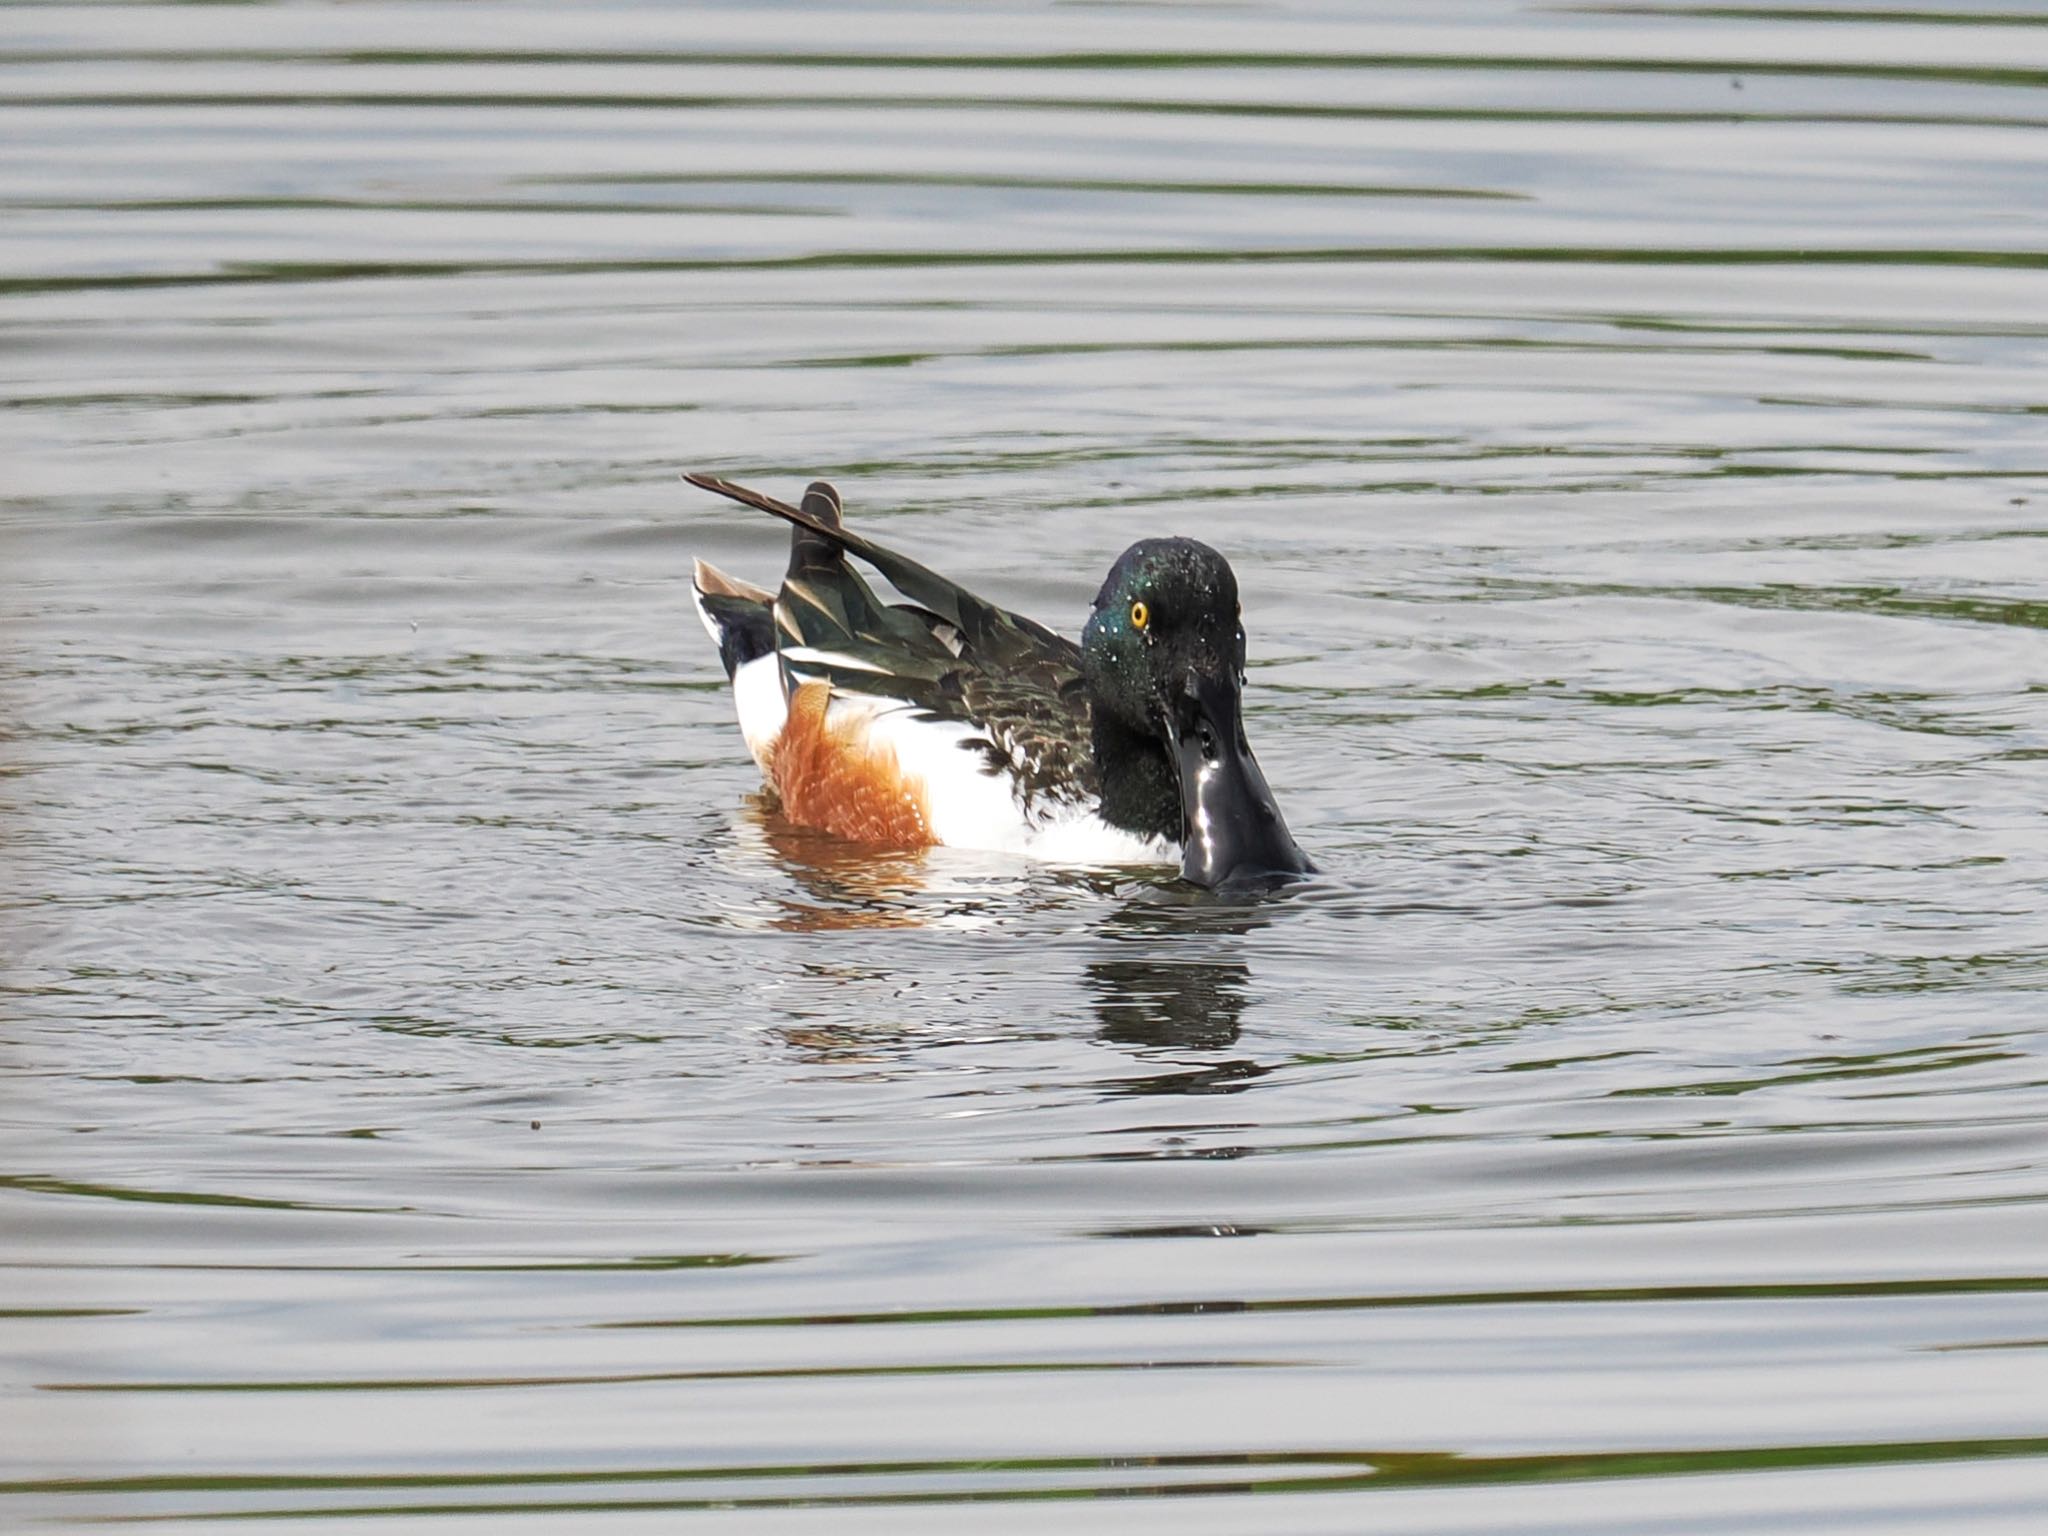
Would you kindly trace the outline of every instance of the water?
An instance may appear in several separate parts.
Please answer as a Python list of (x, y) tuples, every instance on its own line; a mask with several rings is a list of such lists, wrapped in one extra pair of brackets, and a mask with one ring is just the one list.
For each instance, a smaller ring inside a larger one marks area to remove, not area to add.
[[(0, 1521), (13, 1530), (145, 1517), (198, 1533), (342, 1517), (361, 1530), (732, 1530), (1245, 1532), (2030, 1532), (2048, 1511), (2048, 844), (2041, 821), (2048, 738), (2048, 27), (2039, 8), (1923, 4), (1909, 11), (1623, 6), (817, 8), (461, 5), (13, 7), (0, 16), (1, 561)], [(686, 594), (689, 556), (770, 579), (782, 531), (677, 482), (692, 467), (789, 493), (829, 476), (862, 528), (1071, 633), (1120, 547), (1171, 530), (1226, 549), (1246, 591), (1253, 740), (1318, 880), (1268, 902), (1196, 900), (1151, 875), (853, 851), (783, 824), (761, 800)]]

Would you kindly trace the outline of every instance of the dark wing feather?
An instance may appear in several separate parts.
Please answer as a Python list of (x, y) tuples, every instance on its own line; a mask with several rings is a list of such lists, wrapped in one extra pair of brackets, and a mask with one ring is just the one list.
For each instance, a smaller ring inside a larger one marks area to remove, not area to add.
[(768, 496), (710, 475), (691, 473), (688, 482), (777, 516), (864, 560), (917, 605), (882, 606), (858, 575), (841, 562), (835, 571), (813, 564), (785, 580), (774, 609), (783, 640), (816, 653), (816, 659), (791, 660), (784, 648), (784, 666), (801, 678), (822, 678), (843, 691), (898, 698), (937, 718), (972, 724), (983, 734), (990, 767), (1014, 775), (1023, 799), (1068, 799), (1100, 792), (1092, 750), (1090, 700), (1081, 679), (1079, 646), (1028, 618), (1009, 612), (878, 543)]
[(796, 681), (823, 679), (843, 691), (885, 696), (936, 711), (943, 698), (942, 680), (961, 663), (930, 626), (908, 611), (879, 604), (857, 574), (843, 566), (837, 573), (786, 578), (773, 606), (778, 652), (785, 670)]
[(1034, 621), (990, 603), (937, 573), (867, 538), (821, 520), (776, 499), (709, 474), (691, 472), (683, 477), (690, 483), (762, 510), (831, 540), (874, 567), (905, 596), (955, 626), (966, 646), (980, 652), (986, 667), (997, 668), (1026, 664), (1034, 660), (1062, 660), (1078, 671), (1080, 657), (1079, 646)]

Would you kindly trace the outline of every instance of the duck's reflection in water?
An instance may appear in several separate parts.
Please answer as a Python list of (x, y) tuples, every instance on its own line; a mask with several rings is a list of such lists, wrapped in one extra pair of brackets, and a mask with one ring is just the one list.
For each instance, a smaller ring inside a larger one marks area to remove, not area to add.
[(1120, 959), (1095, 961), (1086, 968), (1103, 1039), (1119, 1044), (1166, 1049), (1221, 1050), (1236, 1044), (1241, 1028), (1241, 1015), (1248, 1000), (1249, 968), (1241, 961)]
[[(1231, 902), (1208, 894), (1163, 887), (1125, 905), (1101, 925), (1101, 935), (1117, 944), (1121, 953), (1090, 962), (1085, 968), (1104, 1042), (1138, 1048), (1146, 1058), (1159, 1051), (1225, 1051), (1237, 1044), (1250, 995), (1251, 970), (1237, 954), (1243, 936), (1270, 920), (1256, 903)], [(1127, 1079), (1115, 1085), (1118, 1092), (1150, 1094), (1236, 1093), (1269, 1070), (1254, 1061), (1235, 1058), (1219, 1062), (1181, 1063), (1171, 1071)]]
[(777, 897), (779, 911), (769, 920), (770, 926), (790, 932), (816, 932), (928, 926), (932, 915), (917, 899), (926, 890), (925, 852), (876, 849), (789, 821), (771, 796), (761, 793), (748, 797), (743, 814), (745, 824), (763, 839), (775, 862), (803, 893), (801, 898)]
[[(1244, 936), (1272, 919), (1258, 899), (1233, 900), (1175, 885), (1151, 886), (1094, 921), (1081, 977), (1099, 1024), (1098, 1038), (1159, 1069), (1105, 1084), (1116, 1094), (1195, 1094), (1236, 1092), (1269, 1070), (1256, 1062), (1237, 1058), (1188, 1061), (1177, 1057), (1229, 1051), (1237, 1042), (1251, 993), (1252, 970), (1238, 954)], [(891, 851), (853, 843), (788, 821), (765, 793), (748, 799), (742, 823), (795, 888), (776, 897), (766, 926), (797, 933), (994, 927), (1006, 920), (1063, 909), (1077, 919), (1112, 891), (1128, 890), (1128, 877), (1076, 872), (1050, 881), (1029, 867), (1010, 876), (1003, 860), (959, 865), (924, 851)], [(925, 1032), (887, 1025), (866, 1008), (832, 1008), (792, 1020), (781, 1032), (808, 1055), (878, 1059), (877, 1054), (913, 1047)], [(894, 991), (888, 968), (819, 961), (801, 967), (808, 977), (828, 984), (851, 1006), (859, 990)]]

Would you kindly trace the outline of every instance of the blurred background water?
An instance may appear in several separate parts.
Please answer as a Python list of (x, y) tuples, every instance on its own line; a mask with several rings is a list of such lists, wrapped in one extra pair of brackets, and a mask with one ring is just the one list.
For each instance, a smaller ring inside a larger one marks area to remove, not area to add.
[[(1259, 1532), (2031, 1532), (2048, 1512), (2048, 842), (2041, 831), (2048, 709), (2048, 10), (2017, 0), (1951, 5), (541, 5), (12, 6), (0, 13), (0, 956), (0, 1521), (10, 1529), (144, 1517), (194, 1532), (348, 1517), (361, 1529), (656, 1530), (688, 1511), (732, 1530)], [(1117, 549), (1162, 531), (1206, 538), (1237, 563), (1252, 641), (1251, 733), (1319, 880), (1264, 904), (1191, 899), (1153, 875), (854, 850), (786, 826), (762, 800), (686, 592), (691, 555), (770, 580), (782, 530), (677, 483), (695, 467), (789, 494), (825, 475), (866, 530), (1071, 633)]]

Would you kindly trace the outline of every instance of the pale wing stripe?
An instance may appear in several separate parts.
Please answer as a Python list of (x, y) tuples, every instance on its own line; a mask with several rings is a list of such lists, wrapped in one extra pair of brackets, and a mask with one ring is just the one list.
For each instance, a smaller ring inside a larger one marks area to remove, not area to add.
[(779, 652), (785, 662), (804, 667), (820, 667), (834, 670), (862, 672), (881, 675), (890, 675), (886, 667), (840, 654), (806, 646), (784, 646)]

